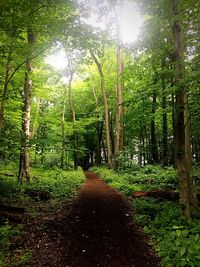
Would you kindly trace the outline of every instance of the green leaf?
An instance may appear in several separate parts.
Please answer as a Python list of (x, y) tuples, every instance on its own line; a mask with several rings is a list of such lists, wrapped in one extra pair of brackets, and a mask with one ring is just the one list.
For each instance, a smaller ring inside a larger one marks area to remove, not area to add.
[(186, 247), (182, 247), (180, 252), (181, 256), (181, 257), (185, 254), (186, 250)]
[(177, 230), (176, 233), (177, 236), (179, 237), (181, 234), (182, 233), (181, 230)]

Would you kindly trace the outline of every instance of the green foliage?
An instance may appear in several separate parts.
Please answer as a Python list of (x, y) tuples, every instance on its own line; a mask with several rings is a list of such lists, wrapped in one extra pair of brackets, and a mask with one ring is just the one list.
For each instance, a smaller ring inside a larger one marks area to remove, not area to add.
[(143, 167), (139, 167), (134, 165), (132, 173), (130, 170), (128, 173), (123, 171), (118, 173), (104, 167), (91, 167), (91, 171), (95, 172), (101, 176), (104, 181), (108, 183), (115, 188), (122, 191), (126, 194), (130, 195), (136, 191), (162, 189), (176, 189), (178, 181), (176, 173), (172, 167), (164, 168), (159, 166), (155, 166), (147, 165)]
[(15, 251), (15, 254), (10, 256), (9, 259), (10, 263), (9, 261), (9, 267), (13, 267), (18, 266), (18, 267), (23, 266), (27, 266), (27, 264), (30, 264), (33, 258), (32, 255), (31, 251), (23, 249), (18, 249), (20, 250)]
[[(157, 252), (161, 259), (163, 266), (168, 267), (194, 266), (195, 267), (200, 266), (200, 258), (199, 254), (200, 246), (200, 234), (199, 236), (200, 222), (199, 217), (194, 218), (188, 222), (184, 219), (180, 205), (169, 201), (164, 201), (160, 202), (151, 198), (137, 198), (133, 200), (134, 210), (134, 218), (138, 224), (142, 226), (147, 234), (151, 235), (154, 239)], [(101, 176), (103, 180), (114, 188), (128, 195), (132, 195), (135, 191), (148, 190), (159, 188), (166, 188), (170, 186), (177, 187), (177, 176), (173, 168), (162, 168), (159, 166), (154, 166), (148, 165), (143, 167), (134, 169), (132, 174), (123, 172), (117, 173), (104, 167), (94, 167), (90, 170)], [(198, 171), (194, 169), (194, 174), (198, 176)]]
[(3, 266), (4, 258), (6, 253), (8, 253), (9, 249), (8, 250), (10, 239), (12, 236), (20, 233), (19, 228), (13, 228), (8, 224), (6, 224), (0, 227), (0, 266)]
[[(60, 169), (52, 170), (48, 170), (36, 168), (31, 168), (31, 179), (30, 183), (26, 183), (20, 184), (17, 180), (17, 176), (14, 175), (15, 173), (13, 167), (8, 166), (6, 170), (5, 169), (1, 171), (0, 180), (0, 191), (1, 199), (0, 197), (1, 202), (7, 202), (15, 200), (20, 203), (23, 203), (24, 196), (23, 192), (27, 189), (31, 188), (34, 189), (43, 190), (51, 193), (53, 197), (60, 198), (70, 198), (75, 195), (77, 190), (84, 181), (85, 177), (83, 172), (81, 168), (76, 171), (64, 171)], [(11, 170), (10, 175), (13, 175), (12, 177), (3, 175), (10, 169)]]
[(159, 256), (161, 257), (163, 266), (168, 267), (195, 266), (199, 266), (200, 262), (199, 252), (200, 246), (199, 230), (200, 226), (200, 222), (199, 218), (193, 218), (190, 222), (186, 222), (182, 214), (182, 211), (179, 205), (171, 202), (164, 202), (160, 203), (157, 201), (150, 199), (135, 199), (133, 202), (134, 206), (135, 214), (134, 218), (139, 224), (143, 226), (145, 231), (149, 234), (153, 236), (156, 241), (156, 249)]
[(73, 197), (77, 190), (84, 181), (85, 177), (83, 172), (81, 168), (76, 171), (64, 171), (60, 169), (54, 170), (50, 170), (46, 171), (42, 169), (32, 169), (31, 172), (32, 177), (34, 177), (28, 185), (25, 185), (25, 187), (36, 189), (44, 190), (50, 192), (53, 196), (61, 198), (69, 198)]
[(6, 165), (2, 163), (1, 162), (0, 169), (0, 201), (2, 202), (6, 201), (5, 202), (10, 199), (18, 199), (18, 201), (21, 197), (22, 189), (22, 187), (19, 182), (18, 184), (17, 178), (17, 174), (16, 169), (17, 171), (17, 166), (16, 164), (12, 164)]
[(98, 167), (92, 167), (90, 170), (98, 174), (103, 180), (114, 188), (122, 192), (127, 195), (131, 195), (134, 193), (132, 192), (141, 191), (142, 187), (140, 185), (134, 184), (130, 184), (128, 180), (128, 175), (124, 175), (118, 174), (112, 170), (104, 167), (96, 168)]

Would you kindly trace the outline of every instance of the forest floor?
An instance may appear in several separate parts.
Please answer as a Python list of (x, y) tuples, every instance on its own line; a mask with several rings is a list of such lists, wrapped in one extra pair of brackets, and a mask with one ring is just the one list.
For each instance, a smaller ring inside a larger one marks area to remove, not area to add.
[[(51, 204), (32, 201), (32, 212), (26, 214), (23, 224), (24, 234), (20, 244), (32, 253), (32, 260), (24, 266), (51, 267), (94, 267), (98, 266), (103, 267), (158, 267), (158, 260), (154, 251), (148, 244), (149, 241), (142, 231), (133, 221), (133, 211), (131, 205), (126, 198), (106, 184), (95, 174), (85, 171), (86, 181), (75, 199), (67, 203)], [(15, 244), (13, 244), (13, 253), (17, 253)]]

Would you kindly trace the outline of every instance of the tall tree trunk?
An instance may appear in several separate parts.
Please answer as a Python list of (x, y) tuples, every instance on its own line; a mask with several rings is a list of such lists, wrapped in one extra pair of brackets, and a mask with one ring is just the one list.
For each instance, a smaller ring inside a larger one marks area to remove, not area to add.
[(111, 112), (109, 112), (109, 116), (110, 128), (110, 137), (111, 147), (111, 151), (112, 155), (114, 155), (115, 143), (114, 128), (114, 114)]
[(98, 120), (97, 123), (97, 143), (96, 152), (95, 163), (98, 165), (102, 164), (101, 163), (101, 146), (102, 140), (103, 126), (103, 122), (99, 120), (99, 103), (98, 98), (95, 91), (94, 86), (93, 88), (93, 95), (95, 99), (96, 105), (97, 116)]
[(102, 150), (102, 144), (101, 146), (102, 142), (103, 128), (103, 122), (101, 121), (98, 122), (97, 137), (97, 147), (96, 160), (96, 164), (99, 165), (100, 165), (102, 161), (101, 157), (102, 158), (101, 154)]
[(143, 152), (144, 154), (144, 149), (143, 142), (144, 144), (143, 139), (144, 139), (143, 134), (143, 130), (142, 128), (139, 132), (139, 136), (138, 151), (138, 165), (142, 166), (143, 159), (144, 157)]
[(114, 148), (115, 154), (115, 165), (116, 163), (116, 158), (121, 149), (122, 149), (123, 145), (123, 106), (122, 108), (123, 102), (123, 83), (120, 81), (124, 66), (123, 61), (123, 52), (119, 45), (118, 47), (117, 45), (117, 77), (116, 96), (116, 119), (115, 138), (115, 150)]
[(145, 132), (143, 133), (146, 133), (142, 135), (142, 139), (143, 153), (143, 164), (145, 167), (146, 163), (148, 163), (148, 152), (149, 154), (147, 143), (148, 138), (146, 126), (145, 127)]
[(4, 86), (2, 92), (2, 98), (0, 108), (0, 136), (2, 137), (4, 130), (4, 111), (5, 103), (7, 95), (8, 89), (8, 82), (10, 70), (11, 58), (12, 60), (13, 45), (11, 44), (9, 48), (9, 52), (8, 53), (6, 65), (5, 71)]
[(161, 65), (162, 71), (162, 116), (163, 120), (162, 131), (163, 134), (162, 139), (162, 162), (163, 166), (167, 166), (168, 164), (168, 122), (166, 109), (167, 105), (166, 89), (165, 78), (165, 58), (163, 58), (162, 61)]
[(37, 132), (38, 126), (38, 121), (40, 114), (40, 98), (37, 98), (36, 101), (36, 112), (34, 121), (32, 125), (32, 130), (30, 134), (31, 135), (31, 139), (33, 139), (35, 136)]
[[(121, 85), (121, 123), (120, 136), (120, 140), (119, 149), (122, 150), (123, 150), (124, 146), (124, 83), (122, 80)], [(122, 50), (121, 55), (121, 74), (125, 73), (124, 72), (124, 54)]]
[(74, 101), (72, 93), (72, 83), (74, 72), (72, 69), (70, 72), (70, 77), (68, 86), (69, 90), (69, 100), (71, 116), (73, 125), (73, 149), (74, 165), (74, 169), (76, 170), (78, 166), (77, 148), (77, 138), (76, 125), (76, 115), (74, 105)]
[[(19, 168), (18, 179), (21, 183), (24, 177), (28, 182), (30, 179), (30, 175), (29, 171), (30, 165), (29, 153), (30, 147), (29, 140), (30, 142), (30, 114), (31, 102), (32, 84), (32, 80), (30, 76), (32, 69), (32, 64), (31, 60), (27, 60), (26, 65), (25, 77), (24, 82), (24, 93), (23, 98), (22, 119), (22, 124), (21, 143), (21, 147), (19, 159)], [(28, 44), (30, 51), (32, 51), (32, 47), (34, 43), (35, 37), (33, 33), (31, 28), (29, 28), (27, 33), (28, 43)]]
[(151, 129), (151, 150), (152, 162), (154, 163), (158, 163), (159, 159), (158, 161), (158, 152), (157, 143), (155, 127), (155, 118), (156, 106), (156, 102), (157, 96), (156, 98), (156, 93), (154, 90), (153, 94), (152, 107), (152, 112)]
[(191, 143), (190, 124), (190, 117), (189, 108), (188, 97), (187, 92), (185, 92), (184, 97), (184, 105), (185, 103), (184, 116), (185, 134), (185, 145), (186, 157), (187, 167), (190, 173), (189, 179), (188, 181), (190, 192), (190, 202), (192, 207), (196, 207), (198, 206), (198, 202), (196, 193), (195, 188), (195, 183), (191, 175), (192, 167), (192, 154)]
[[(4, 84), (2, 92), (1, 102), (0, 107), (0, 141), (2, 145), (3, 143), (5, 133), (4, 124), (5, 123), (4, 120), (5, 120), (4, 115), (4, 111), (5, 105), (8, 89), (8, 82), (10, 70), (11, 59), (13, 50), (13, 46), (11, 45), (9, 48), (9, 52), (8, 52), (6, 65), (5, 72)], [(0, 158), (2, 161), (5, 157), (5, 155), (3, 145), (2, 146), (0, 153)]]
[(66, 108), (67, 96), (67, 92), (66, 88), (64, 94), (63, 107), (62, 112), (61, 123), (62, 139), (61, 156), (61, 169), (63, 169), (65, 165), (65, 159), (66, 147), (66, 143), (65, 126), (65, 116)]
[(172, 0), (173, 12), (173, 20), (174, 18), (173, 26), (173, 52), (174, 74), (174, 84), (176, 87), (176, 91), (175, 95), (176, 99), (175, 108), (175, 128), (176, 136), (175, 142), (176, 150), (176, 157), (178, 172), (180, 192), (180, 202), (184, 208), (184, 214), (186, 218), (189, 218), (191, 215), (192, 208), (197, 207), (197, 199), (191, 174), (191, 158), (190, 160), (191, 153), (188, 152), (190, 148), (190, 142), (186, 128), (189, 127), (189, 122), (186, 127), (185, 122), (189, 120), (188, 115), (187, 102), (185, 102), (187, 98), (187, 92), (185, 87), (183, 83), (184, 73), (183, 48), (181, 30), (182, 32), (182, 26), (180, 20), (179, 4), (179, 0)]
[(94, 61), (97, 66), (101, 80), (101, 90), (103, 98), (104, 103), (105, 121), (106, 139), (107, 157), (108, 164), (111, 168), (113, 167), (112, 154), (111, 147), (110, 134), (110, 130), (109, 113), (108, 102), (105, 90), (105, 81), (103, 72), (102, 67), (100, 63), (97, 58), (91, 50), (90, 49), (90, 53)]

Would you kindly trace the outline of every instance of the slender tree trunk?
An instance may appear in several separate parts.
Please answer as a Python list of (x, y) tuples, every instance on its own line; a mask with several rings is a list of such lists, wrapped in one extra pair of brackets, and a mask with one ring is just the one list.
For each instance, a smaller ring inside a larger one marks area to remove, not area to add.
[(173, 93), (171, 97), (172, 103), (172, 116), (173, 132), (173, 140), (172, 153), (172, 157), (171, 162), (172, 160), (173, 166), (176, 170), (177, 168), (177, 160), (176, 155), (177, 157), (176, 146), (176, 138), (177, 140), (176, 133), (176, 126), (177, 122), (176, 124), (175, 108), (175, 96)]
[[(148, 156), (147, 141), (147, 131), (145, 126), (145, 134), (146, 135), (142, 134), (142, 139), (143, 153), (143, 165), (145, 166), (146, 165), (146, 161), (148, 161)], [(146, 143), (145, 140), (145, 135), (146, 137)]]
[(6, 65), (5, 72), (4, 84), (2, 92), (2, 96), (0, 108), (0, 137), (3, 142), (4, 128), (4, 113), (5, 103), (7, 95), (8, 89), (8, 81), (9, 77), (11, 60), (12, 60), (13, 45), (11, 44), (9, 48), (9, 52), (8, 53)]
[(186, 158), (189, 170), (192, 171), (192, 157), (191, 144), (190, 127), (190, 121), (189, 106), (187, 92), (184, 95), (184, 108), (185, 106), (184, 112), (184, 116), (185, 134), (185, 138), (186, 154)]
[(38, 120), (40, 113), (40, 98), (37, 98), (36, 103), (37, 106), (36, 111), (35, 119), (32, 125), (32, 130), (30, 134), (31, 135), (31, 139), (33, 139), (37, 132), (38, 126)]
[(98, 115), (97, 116), (98, 120), (97, 125), (97, 144), (96, 153), (96, 157), (95, 161), (97, 165), (100, 165), (101, 163), (101, 146), (102, 140), (103, 126), (103, 122), (99, 120), (99, 105), (98, 98), (96, 94), (94, 87), (93, 90), (93, 95), (95, 99), (96, 105), (96, 110)]
[(109, 112), (109, 116), (110, 128), (110, 134), (111, 150), (111, 154), (114, 155), (115, 143), (114, 128), (114, 114), (111, 112)]
[(97, 136), (97, 145), (96, 160), (96, 164), (99, 165), (100, 165), (102, 161), (101, 159), (102, 145), (101, 146), (102, 142), (103, 127), (103, 123), (101, 120), (99, 123), (98, 121)]
[(144, 152), (143, 141), (143, 133), (140, 129), (139, 133), (139, 137), (138, 152), (138, 165), (142, 166), (143, 150)]
[[(31, 60), (27, 60), (26, 65), (26, 67), (24, 85), (23, 105), (22, 112), (22, 124), (21, 143), (21, 147), (19, 159), (19, 168), (18, 179), (21, 183), (24, 177), (28, 182), (30, 179), (30, 175), (29, 171), (30, 165), (29, 153), (30, 147), (29, 140), (30, 142), (30, 114), (31, 102), (32, 84), (32, 80), (30, 76), (32, 69), (32, 64)], [(32, 47), (34, 43), (35, 37), (32, 31), (32, 29), (28, 29), (28, 45), (30, 49), (30, 51), (32, 51)]]
[(78, 166), (77, 148), (77, 140), (76, 125), (76, 115), (74, 105), (74, 101), (72, 93), (72, 83), (74, 72), (71, 70), (69, 82), (68, 86), (69, 90), (69, 100), (71, 116), (73, 125), (73, 149), (74, 165), (74, 169), (76, 170)]
[(172, 0), (174, 22), (173, 23), (173, 52), (174, 74), (174, 85), (177, 87), (175, 95), (176, 99), (175, 108), (175, 124), (176, 138), (175, 142), (176, 150), (175, 148), (178, 172), (180, 192), (180, 202), (184, 208), (184, 214), (186, 218), (190, 218), (192, 208), (197, 207), (197, 199), (191, 174), (191, 161), (190, 159), (191, 153), (188, 152), (190, 148), (190, 142), (186, 128), (189, 127), (189, 122), (186, 127), (185, 122), (189, 119), (187, 115), (188, 114), (188, 110), (186, 105), (187, 93), (185, 86), (183, 85), (184, 71), (183, 50), (182, 37), (181, 30), (182, 32), (182, 27), (179, 16), (180, 16), (179, 7), (179, 0)]
[[(124, 83), (122, 80), (121, 85), (121, 119), (120, 123), (121, 121), (120, 136), (120, 140), (119, 149), (122, 150), (123, 150), (124, 146)], [(121, 74), (125, 73), (124, 72), (124, 54), (122, 50), (121, 57)]]
[(185, 92), (184, 97), (184, 103), (185, 107), (184, 112), (184, 116), (185, 134), (185, 143), (186, 157), (187, 167), (190, 173), (189, 179), (188, 181), (190, 193), (190, 203), (192, 207), (196, 207), (198, 206), (198, 202), (195, 187), (195, 183), (193, 179), (191, 174), (192, 168), (192, 154), (191, 143), (190, 124), (190, 117), (189, 108), (188, 97), (187, 92)]
[(157, 96), (156, 98), (156, 93), (154, 90), (153, 94), (152, 109), (152, 115), (153, 117), (151, 121), (151, 148), (152, 162), (154, 163), (158, 163), (159, 159), (158, 161), (158, 152), (157, 143), (155, 127), (155, 120), (154, 116), (155, 118), (156, 106), (156, 102)]
[(123, 58), (123, 52), (119, 45), (118, 47), (117, 45), (117, 77), (116, 96), (116, 119), (115, 138), (115, 150), (114, 148), (115, 154), (115, 165), (117, 160), (116, 158), (121, 149), (123, 144), (122, 139), (122, 128), (123, 112), (122, 108), (123, 94), (123, 85), (121, 81), (120, 81), (123, 69), (122, 70), (123, 62), (122, 64)]
[(104, 103), (105, 121), (106, 138), (107, 156), (108, 165), (112, 168), (113, 166), (112, 156), (111, 147), (110, 134), (110, 130), (109, 113), (108, 102), (105, 90), (105, 84), (104, 75), (102, 69), (102, 67), (100, 63), (97, 58), (91, 50), (90, 53), (94, 61), (97, 66), (101, 80), (101, 90), (103, 98)]
[(62, 139), (61, 156), (61, 168), (63, 169), (65, 165), (65, 159), (66, 147), (66, 143), (65, 126), (65, 115), (66, 109), (67, 95), (66, 88), (64, 94), (63, 107), (62, 112), (61, 123)]
[(167, 105), (166, 89), (165, 78), (165, 72), (164, 74), (165, 68), (165, 58), (163, 58), (161, 66), (162, 70), (162, 110), (163, 114), (162, 115), (163, 121), (162, 130), (163, 134), (162, 141), (162, 162), (163, 166), (167, 166), (168, 164), (168, 122), (166, 109)]
[(106, 148), (104, 140), (104, 138), (102, 138), (102, 146), (104, 158), (104, 161), (105, 163), (108, 162), (107, 157)]

